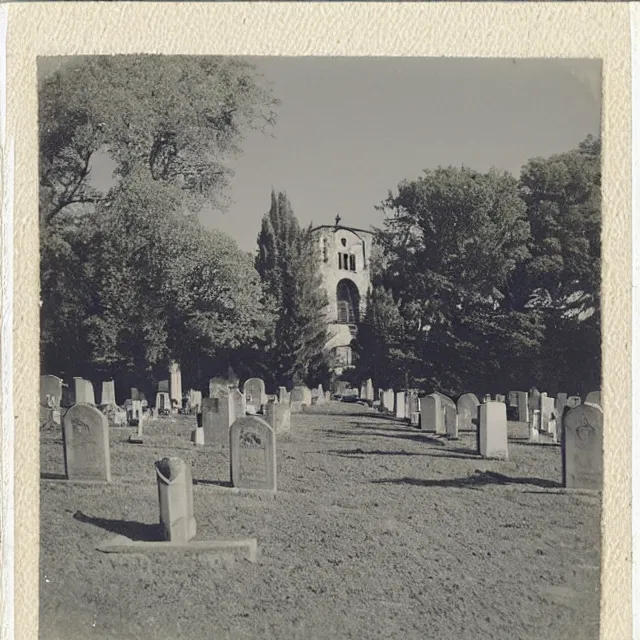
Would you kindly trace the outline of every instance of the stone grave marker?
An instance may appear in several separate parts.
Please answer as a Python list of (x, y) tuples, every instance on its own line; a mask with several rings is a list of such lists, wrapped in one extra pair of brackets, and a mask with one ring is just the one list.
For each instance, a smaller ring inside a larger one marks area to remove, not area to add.
[(222, 393), (218, 397), (210, 398), (203, 398), (202, 413), (202, 425), (204, 432), (205, 444), (227, 448), (229, 441), (229, 430), (231, 425), (235, 420), (235, 405), (230, 392), (226, 394)]
[(496, 394), (496, 401), (499, 402), (505, 403), (506, 401), (506, 397), (502, 394)]
[(276, 492), (276, 449), (275, 434), (269, 423), (258, 417), (248, 416), (236, 420), (231, 427), (230, 432), (231, 466), (231, 475), (232, 485), (237, 488), (270, 490)]
[[(169, 394), (169, 380), (161, 380), (163, 381), (159, 381), (157, 391), (160, 392)], [(132, 391), (132, 399), (134, 399), (133, 390)]]
[(199, 390), (195, 390), (191, 389), (189, 392), (189, 404), (192, 412), (196, 413), (200, 412), (202, 403), (202, 392)]
[(539, 442), (540, 422), (540, 409), (533, 410), (531, 421), (529, 423), (529, 442), (536, 443), (534, 442)]
[(388, 389), (383, 392), (382, 399), (382, 403), (385, 411), (389, 413), (394, 413), (394, 407), (395, 393), (393, 389)]
[(246, 402), (244, 394), (237, 388), (232, 388), (229, 393), (234, 407), (233, 415), (235, 419), (246, 415)]
[(455, 406), (448, 404), (444, 404), (444, 417), (445, 431), (448, 438), (452, 440), (456, 440), (460, 437), (458, 436), (459, 418)]
[(477, 419), (478, 413), (478, 406), (481, 404), (475, 394), (471, 393), (464, 393), (458, 400), (456, 406), (459, 417), (458, 427), (462, 430), (476, 430), (476, 426), (472, 421)]
[(107, 482), (111, 482), (109, 439), (109, 430), (107, 418), (93, 405), (83, 403), (72, 406), (66, 413), (63, 420), (64, 458), (67, 478), (71, 480), (101, 480)]
[(478, 445), (478, 450), (481, 456), (488, 458), (508, 459), (507, 421), (506, 414), (506, 404), (498, 402), (491, 401), (480, 405), (479, 412)]
[(592, 404), (602, 407), (601, 400), (601, 392), (599, 390), (588, 393), (585, 399), (585, 403)]
[(528, 393), (528, 401), (529, 415), (531, 418), (533, 410), (540, 409), (540, 398), (541, 394), (536, 387), (532, 387)]
[(291, 393), (291, 403), (298, 402), (303, 405), (311, 406), (311, 393), (309, 389), (305, 386), (295, 386)]
[(244, 385), (244, 392), (247, 405), (251, 405), (255, 407), (258, 412), (261, 407), (267, 403), (267, 399), (264, 381), (259, 378), (249, 378)]
[(53, 375), (45, 375), (40, 377), (40, 402), (42, 406), (53, 408), (58, 408), (61, 406), (62, 396), (63, 380)]
[(585, 403), (573, 408), (564, 415), (562, 447), (563, 483), (566, 488), (584, 489), (601, 491), (603, 483), (603, 414), (601, 406)]
[(582, 402), (580, 396), (575, 395), (577, 396), (569, 396), (567, 399), (567, 405), (570, 409), (580, 405)]
[(279, 389), (278, 394), (278, 398), (280, 403), (286, 403), (290, 402), (290, 398), (286, 388), (285, 386), (280, 386)]
[(143, 419), (143, 409), (141, 400), (133, 400), (130, 412), (130, 416), (129, 420), (130, 424), (134, 426), (139, 424)]
[(550, 432), (549, 424), (555, 409), (555, 399), (548, 397), (547, 393), (541, 393), (539, 400), (540, 403), (539, 408), (541, 412), (541, 419), (540, 430), (546, 433)]
[(273, 403), (269, 402), (265, 408), (265, 419), (274, 431), (276, 434), (291, 431), (291, 409), (289, 404)]
[(508, 406), (514, 408), (518, 406), (517, 393), (519, 392), (513, 391), (509, 391), (508, 394)]
[(404, 391), (396, 392), (395, 413), (396, 418), (402, 419), (404, 420), (406, 416), (406, 395)]
[(108, 381), (102, 381), (101, 398), (101, 405), (105, 406), (108, 405), (116, 405), (115, 388), (115, 382), (112, 380)]
[(330, 402), (331, 400), (331, 394), (329, 390), (325, 391), (325, 402)]
[(182, 380), (180, 367), (177, 362), (172, 362), (169, 368), (169, 390), (171, 401), (181, 408), (182, 406), (182, 401), (183, 397), (182, 388)]
[(517, 397), (517, 416), (519, 421), (524, 422), (529, 422), (529, 401), (528, 392), (516, 391)]
[(74, 377), (75, 397), (75, 403), (80, 404), (90, 404), (95, 405), (95, 400), (93, 384), (91, 382), (80, 377)]
[(160, 513), (160, 524), (164, 539), (174, 543), (183, 544), (195, 537), (197, 528), (194, 515), (193, 498), (193, 484), (190, 467), (181, 458), (169, 457), (156, 462), (155, 464)]
[(444, 422), (444, 409), (441, 395), (433, 393), (421, 399), (421, 428), (426, 431), (433, 432), (437, 434), (446, 434)]
[(167, 413), (171, 411), (171, 402), (170, 397), (168, 392), (159, 391), (156, 395), (155, 406), (156, 410), (160, 413)]

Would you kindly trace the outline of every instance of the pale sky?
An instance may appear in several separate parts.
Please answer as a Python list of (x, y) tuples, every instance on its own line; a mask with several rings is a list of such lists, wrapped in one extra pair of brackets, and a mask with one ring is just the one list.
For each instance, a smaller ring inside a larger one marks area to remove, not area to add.
[[(201, 213), (202, 223), (230, 234), (243, 250), (254, 251), (262, 215), (269, 209), (271, 187), (286, 191), (300, 223), (332, 224), (337, 212), (345, 225), (366, 228), (383, 220), (375, 208), (401, 180), (418, 178), (423, 170), (441, 165), (467, 166), (483, 171), (493, 166), (518, 174), (523, 164), (532, 156), (545, 156), (572, 149), (589, 134), (599, 135), (601, 111), (601, 63), (596, 60), (544, 60), (412, 58), (272, 58), (251, 58), (280, 101), (278, 124), (266, 134), (252, 132), (242, 144), (243, 154), (230, 164), (235, 171), (230, 194), (233, 204), (225, 214), (207, 209)], [(97, 162), (93, 169), (99, 182), (106, 178), (108, 169)]]

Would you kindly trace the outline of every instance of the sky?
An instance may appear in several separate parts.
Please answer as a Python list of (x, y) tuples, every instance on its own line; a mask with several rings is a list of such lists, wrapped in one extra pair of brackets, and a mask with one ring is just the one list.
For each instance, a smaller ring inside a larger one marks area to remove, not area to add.
[[(424, 169), (461, 164), (484, 172), (493, 166), (517, 174), (529, 158), (563, 152), (576, 147), (588, 134), (600, 134), (601, 102), (601, 63), (596, 60), (541, 60), (418, 58), (272, 58), (249, 58), (280, 102), (277, 124), (266, 133), (250, 132), (242, 144), (242, 154), (229, 163), (235, 173), (230, 186), (231, 206), (224, 212), (206, 209), (201, 212), (202, 223), (231, 235), (243, 250), (254, 251), (262, 215), (269, 209), (271, 188), (285, 191), (301, 224), (332, 224), (338, 213), (344, 225), (365, 228), (382, 223), (382, 214), (374, 209), (402, 180), (418, 178)], [(92, 172), (99, 183), (108, 178), (111, 168), (104, 160), (95, 163)]]

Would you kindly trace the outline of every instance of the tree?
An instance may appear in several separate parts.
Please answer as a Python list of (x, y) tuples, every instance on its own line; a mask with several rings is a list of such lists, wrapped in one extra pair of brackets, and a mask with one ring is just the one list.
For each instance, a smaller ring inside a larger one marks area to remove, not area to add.
[(522, 269), (520, 284), (530, 307), (538, 308), (543, 315), (546, 327), (545, 348), (541, 353), (538, 368), (551, 390), (574, 389), (582, 388), (584, 393), (600, 385), (601, 350), (600, 345), (600, 292), (601, 270), (600, 248), (601, 218), (601, 191), (600, 140), (589, 135), (575, 150), (545, 158), (533, 158), (522, 168), (521, 189), (532, 231), (531, 258)]
[[(466, 168), (450, 167), (427, 171), (418, 180), (400, 183), (396, 196), (391, 193), (380, 209), (387, 213), (384, 228), (377, 233), (377, 241), (382, 248), (384, 268), (380, 283), (394, 291), (405, 325), (404, 357), (414, 363), (410, 376), (424, 386), (438, 388), (453, 394), (472, 388), (496, 373), (496, 355), (486, 350), (492, 344), (496, 350), (508, 339), (524, 361), (532, 348), (531, 320), (536, 324), (538, 320), (533, 311), (517, 321), (507, 304), (506, 292), (519, 264), (529, 257), (527, 245), (530, 235), (525, 206), (519, 194), (517, 181), (509, 174), (492, 170), (485, 174)], [(522, 362), (512, 358), (511, 369), (517, 369)]]
[(231, 173), (227, 160), (239, 150), (239, 142), (247, 130), (265, 127), (275, 122), (274, 108), (277, 102), (259, 82), (251, 65), (233, 58), (143, 55), (137, 56), (96, 56), (67, 65), (43, 81), (39, 94), (40, 160), (40, 212), (43, 223), (49, 223), (64, 210), (75, 205), (94, 204), (104, 197), (91, 184), (90, 176), (92, 159), (98, 152), (107, 153), (116, 163), (115, 176), (120, 179), (144, 167), (150, 179), (176, 185), (193, 201), (188, 209), (195, 210), (206, 201), (220, 204)]
[(302, 230), (285, 193), (272, 191), (270, 211), (263, 216), (261, 230), (258, 237), (258, 252), (256, 258), (256, 268), (262, 279), (271, 308), (276, 309), (277, 317), (273, 331), (266, 342), (262, 362), (262, 373), (274, 385), (290, 386), (303, 383), (311, 384), (326, 383), (328, 375), (327, 354), (323, 351), (328, 338), (326, 329), (325, 310), (327, 303), (319, 272), (319, 253), (311, 233), (311, 228)]

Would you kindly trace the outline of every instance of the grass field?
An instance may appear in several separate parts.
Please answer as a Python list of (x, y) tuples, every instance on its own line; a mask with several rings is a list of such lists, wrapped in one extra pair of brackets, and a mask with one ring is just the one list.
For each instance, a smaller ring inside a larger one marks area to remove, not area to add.
[[(112, 486), (78, 485), (52, 480), (65, 474), (60, 428), (41, 432), (40, 637), (44, 640), (126, 639), (355, 639), (400, 638), (444, 640), (597, 640), (599, 627), (600, 497), (560, 492), (561, 459), (558, 445), (528, 445), (524, 424), (509, 423), (509, 461), (489, 461), (475, 456), (475, 434), (463, 433), (458, 441), (446, 441), (357, 406), (332, 402), (292, 416), (292, 432), (277, 439), (278, 493), (275, 500), (229, 495), (215, 485), (229, 481), (228, 454), (192, 446), (189, 439), (195, 416), (149, 422), (144, 445), (125, 442), (134, 429), (111, 429)], [(158, 503), (153, 462), (167, 455), (181, 456), (192, 466), (197, 540), (257, 537), (260, 555), (257, 564), (222, 554), (101, 554), (94, 547), (118, 533), (139, 539), (157, 538)]]

